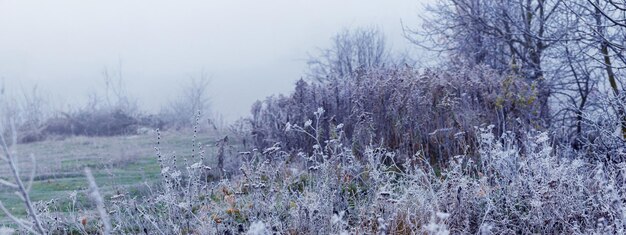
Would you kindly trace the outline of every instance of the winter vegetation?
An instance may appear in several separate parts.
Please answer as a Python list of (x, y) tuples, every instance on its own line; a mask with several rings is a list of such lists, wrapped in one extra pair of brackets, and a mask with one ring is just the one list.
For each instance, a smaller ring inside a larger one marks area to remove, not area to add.
[[(292, 93), (270, 96), (253, 104), (250, 115), (225, 126), (210, 113), (209, 80), (205, 72), (191, 78), (179, 96), (156, 114), (146, 114), (124, 90), (122, 73), (104, 72), (106, 94), (94, 98), (83, 108), (53, 112), (35, 88), (18, 99), (5, 94), (0, 101), (2, 113), (0, 188), (1, 232), (32, 234), (517, 234), (626, 234), (626, 97), (624, 88), (626, 65), (626, 3), (613, 0), (444, 0), (430, 6), (421, 28), (404, 25), (407, 40), (440, 56), (439, 65), (421, 68), (410, 55), (392, 52), (379, 29), (361, 28), (343, 31), (333, 38), (331, 46), (310, 57), (308, 71), (294, 85)], [(74, 144), (97, 157), (72, 160), (70, 165), (52, 163), (72, 158), (63, 154)], [(70, 178), (74, 181), (65, 190), (41, 197), (43, 190)], [(57, 154), (58, 160), (40, 161), (41, 155)], [(128, 181), (114, 180), (109, 179), (130, 174)], [(55, 144), (66, 150), (50, 151)], [(107, 159), (103, 164), (88, 161)]]

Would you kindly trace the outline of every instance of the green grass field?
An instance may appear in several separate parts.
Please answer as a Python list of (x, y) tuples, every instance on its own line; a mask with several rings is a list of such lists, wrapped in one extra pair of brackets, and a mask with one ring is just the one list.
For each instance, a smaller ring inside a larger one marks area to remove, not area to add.
[[(102, 194), (106, 198), (118, 193), (131, 194), (154, 183), (159, 179), (160, 170), (155, 151), (157, 140), (155, 133), (145, 135), (105, 137), (73, 137), (62, 140), (56, 140), (16, 145), (14, 149), (22, 179), (27, 182), (31, 171), (36, 166), (36, 176), (29, 194), (34, 202), (52, 202), (57, 206), (51, 209), (61, 212), (71, 211), (74, 207), (70, 206), (70, 195), (75, 194), (81, 208), (90, 208), (92, 202), (85, 197), (88, 184), (83, 173), (85, 167), (90, 167)], [(170, 156), (174, 154), (178, 157), (191, 156), (193, 133), (189, 132), (168, 132), (162, 133), (159, 147), (163, 156)], [(3, 203), (15, 216), (23, 217), (27, 214), (21, 201), (12, 189), (0, 185), (0, 199)], [(208, 156), (212, 156), (216, 153), (215, 142), (218, 138), (216, 134), (200, 134), (196, 138), (196, 143), (203, 143), (207, 164), (213, 164)], [(7, 163), (3, 161), (0, 165), (0, 177), (13, 183)], [(0, 211), (0, 225), (10, 225), (13, 223)], [(31, 154), (35, 159), (36, 165), (30, 159)]]

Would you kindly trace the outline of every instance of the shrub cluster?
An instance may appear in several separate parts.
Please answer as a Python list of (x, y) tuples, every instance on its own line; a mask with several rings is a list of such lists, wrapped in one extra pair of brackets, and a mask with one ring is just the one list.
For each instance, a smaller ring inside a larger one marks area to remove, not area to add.
[(45, 140), (47, 138), (57, 136), (63, 137), (80, 135), (89, 136), (110, 136), (121, 135), (138, 134), (142, 127), (151, 129), (163, 127), (164, 123), (158, 116), (150, 115), (135, 115), (127, 112), (121, 109), (101, 109), (87, 111), (83, 110), (70, 113), (65, 113), (49, 118), (40, 125), (23, 125), (18, 128), (18, 143), (26, 143)]
[(475, 127), (487, 123), (494, 124), (496, 133), (500, 134), (508, 130), (517, 130), (520, 137), (525, 131), (525, 127), (542, 128), (546, 125), (538, 115), (535, 87), (513, 74), (501, 74), (485, 67), (471, 67), (461, 64), (439, 69), (432, 69), (421, 72), (410, 67), (371, 69), (352, 76), (321, 83), (309, 83), (303, 80), (298, 81), (294, 92), (288, 96), (270, 97), (253, 105), (250, 121), (255, 144), (260, 148), (271, 146), (280, 141), (285, 149), (300, 149), (310, 153), (313, 145), (310, 138), (283, 131), (292, 123), (302, 123), (313, 118), (312, 113), (320, 106), (326, 111), (321, 118), (319, 137), (328, 139), (336, 135), (334, 128), (340, 123), (344, 124), (345, 142), (357, 156), (361, 156), (368, 145), (380, 146), (396, 151), (405, 158), (420, 150), (427, 158), (436, 161), (446, 161), (453, 156), (463, 154), (476, 154)]
[[(112, 232), (118, 234), (349, 234), (477, 234), (584, 234), (595, 233), (606, 234), (623, 233), (626, 228), (624, 188), (626, 164), (607, 165), (590, 163), (587, 156), (564, 147), (554, 147), (545, 132), (531, 132), (519, 139), (512, 132), (496, 135), (493, 125), (475, 130), (479, 158), (463, 155), (454, 156), (447, 168), (437, 169), (426, 159), (424, 152), (418, 152), (401, 165), (393, 160), (397, 152), (367, 145), (359, 158), (343, 143), (345, 132), (342, 125), (335, 126), (336, 136), (329, 139), (318, 138), (324, 110), (320, 109), (314, 113), (314, 121), (291, 126), (288, 132), (313, 139), (312, 152), (290, 152), (277, 146), (241, 154), (241, 173), (227, 180), (215, 182), (206, 180), (204, 172), (210, 169), (204, 162), (204, 152), (200, 147), (194, 151), (195, 155), (185, 157), (163, 156), (157, 147), (157, 157), (161, 167), (161, 184), (146, 189), (146, 193), (136, 196), (122, 193), (111, 197), (106, 206), (112, 223)], [(85, 225), (69, 220), (46, 220), (51, 232), (73, 227), (85, 231)], [(96, 231), (104, 226), (97, 220), (90, 225)]]

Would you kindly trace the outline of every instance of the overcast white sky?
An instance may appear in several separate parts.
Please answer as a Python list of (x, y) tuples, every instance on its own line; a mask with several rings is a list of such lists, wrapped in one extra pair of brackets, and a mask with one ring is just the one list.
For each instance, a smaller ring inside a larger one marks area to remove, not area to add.
[(211, 93), (213, 109), (230, 121), (247, 114), (253, 101), (277, 93), (288, 93), (305, 70), (307, 54), (328, 45), (332, 36), (343, 29), (374, 25), (384, 31), (393, 49), (416, 51), (402, 36), (401, 19), (406, 25), (418, 27), (418, 15), (425, 0), (271, 0), (258, 1), (250, 0), (192, 0), (172, 1), (150, 0), (62, 0), (56, 1), (0, 0), (0, 74), (9, 88), (30, 87), (36, 84), (58, 102), (75, 103), (86, 99), (87, 95), (103, 85), (102, 71), (106, 67), (117, 69), (117, 64), (121, 61), (124, 80), (130, 93), (148, 110), (153, 111), (175, 96), (189, 76), (197, 75), (203, 70), (212, 76)]

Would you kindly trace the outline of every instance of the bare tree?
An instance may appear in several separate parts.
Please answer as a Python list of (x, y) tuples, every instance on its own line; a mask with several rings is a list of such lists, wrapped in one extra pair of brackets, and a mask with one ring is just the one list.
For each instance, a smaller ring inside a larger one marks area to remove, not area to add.
[(498, 70), (506, 72), (511, 71), (517, 73), (530, 82), (535, 84), (538, 100), (541, 110), (539, 116), (545, 121), (549, 121), (550, 115), (548, 100), (551, 94), (550, 81), (547, 74), (554, 66), (550, 57), (555, 47), (567, 34), (570, 27), (567, 21), (562, 20), (565, 10), (561, 7), (563, 0), (448, 0), (440, 1), (438, 5), (429, 7), (430, 15), (424, 18), (423, 30), (406, 29), (407, 37), (416, 44), (429, 49), (467, 60), (471, 64), (486, 64)]
[(586, 1), (594, 8), (596, 13), (597, 13), (609, 21), (615, 26), (622, 27), (626, 28), (626, 2), (618, 2), (614, 0), (605, 0), (601, 1), (606, 5), (603, 8), (600, 1), (588, 0)]
[(203, 119), (208, 116), (210, 109), (210, 99), (208, 91), (210, 82), (209, 75), (203, 71), (196, 77), (190, 77), (189, 81), (182, 89), (178, 97), (161, 109), (161, 115), (168, 124), (177, 129), (194, 126), (196, 116), (200, 111)]
[(124, 113), (134, 117), (140, 114), (137, 100), (129, 95), (124, 78), (122, 63), (120, 59), (116, 69), (112, 69), (105, 67), (102, 71), (104, 90), (103, 96), (100, 100), (98, 93), (94, 92), (91, 96), (91, 100), (96, 102), (89, 105), (95, 109), (114, 110), (119, 110)]
[[(557, 59), (566, 69), (557, 74), (560, 79), (555, 83), (557, 92), (566, 97), (573, 102), (577, 102), (592, 109), (585, 110), (587, 114), (600, 114), (595, 116), (608, 116), (616, 115), (622, 134), (622, 138), (626, 137), (626, 121), (624, 108), (623, 87), (620, 77), (625, 64), (623, 53), (624, 38), (626, 38), (623, 27), (612, 22), (608, 17), (619, 17), (620, 13), (614, 2), (597, 0), (588, 1), (567, 1), (563, 3), (563, 8), (567, 10), (568, 17), (564, 19), (572, 22), (566, 39), (561, 42), (557, 55), (562, 58)], [(575, 109), (576, 117), (576, 132), (579, 137), (583, 133), (582, 124), (591, 122), (595, 120), (585, 120), (582, 106)], [(598, 100), (592, 100), (589, 94), (594, 91), (606, 90), (613, 98)], [(569, 107), (560, 110), (563, 114), (567, 113)], [(577, 92), (568, 94), (568, 90)]]
[[(22, 87), (19, 89), (11, 89), (7, 92), (0, 92), (0, 120), (0, 125), (7, 126), (15, 126), (18, 133), (17, 140), (19, 143), (36, 141), (43, 139), (41, 128), (45, 121), (51, 116), (52, 112), (49, 101), (49, 97), (43, 93), (39, 87), (35, 85), (28, 89)], [(4, 132), (3, 135), (9, 135), (12, 133)]]
[(331, 47), (327, 49), (321, 50), (320, 55), (313, 56), (308, 60), (309, 70), (308, 77), (319, 82), (352, 77), (358, 72), (374, 68), (379, 68), (392, 63), (390, 52), (387, 46), (385, 37), (381, 31), (375, 28), (361, 28), (354, 30), (344, 30), (333, 37)]
[[(599, 45), (599, 49), (602, 60), (608, 81), (615, 97), (622, 101), (617, 107), (617, 113), (620, 117), (621, 131), (625, 140), (626, 138), (626, 112), (622, 104), (624, 99), (620, 94), (620, 90), (614, 69), (614, 64), (610, 53), (609, 48), (614, 49), (616, 45), (609, 40), (611, 40), (608, 36), (609, 27), (606, 23), (607, 20), (620, 27), (625, 27), (621, 25), (618, 20), (611, 18), (604, 10), (600, 8), (600, 0), (591, 1), (593, 0), (587, 0), (593, 7), (593, 16), (595, 20), (596, 28), (594, 34), (596, 40)], [(616, 5), (610, 4), (616, 6)]]

